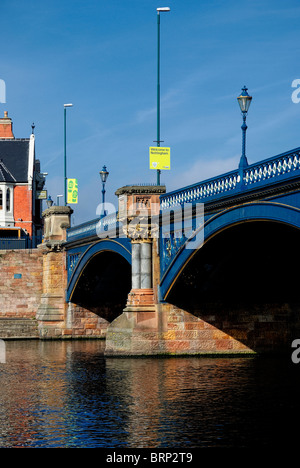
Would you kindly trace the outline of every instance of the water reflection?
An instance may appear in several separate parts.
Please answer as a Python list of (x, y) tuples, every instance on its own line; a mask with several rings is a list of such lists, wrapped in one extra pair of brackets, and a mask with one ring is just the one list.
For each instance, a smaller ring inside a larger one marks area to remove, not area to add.
[(103, 357), (103, 341), (51, 342), (30, 341), (18, 342), (6, 342), (6, 364), (0, 364), (0, 447), (95, 447), (170, 448), (271, 446), (284, 438), (291, 443), (294, 439), (293, 428), (293, 419), (300, 410), (296, 392), (299, 385), (299, 368), (287, 358), (172, 358), (116, 359)]

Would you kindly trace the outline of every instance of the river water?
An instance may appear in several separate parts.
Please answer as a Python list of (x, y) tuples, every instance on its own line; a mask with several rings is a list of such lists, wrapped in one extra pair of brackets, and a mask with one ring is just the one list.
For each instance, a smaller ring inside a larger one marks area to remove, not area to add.
[(219, 447), (272, 447), (278, 444), (293, 444), (297, 439), (295, 424), (300, 413), (300, 364), (294, 364), (290, 357), (205, 358), (195, 357), (159, 358), (106, 358), (103, 353), (104, 341), (6, 341), (6, 361), (0, 364), (0, 448), (18, 448), (178, 448), (185, 449)]

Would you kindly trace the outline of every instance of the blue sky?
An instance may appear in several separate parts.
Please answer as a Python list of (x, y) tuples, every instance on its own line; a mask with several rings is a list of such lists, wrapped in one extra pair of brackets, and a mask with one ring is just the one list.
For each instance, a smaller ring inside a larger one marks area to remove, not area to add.
[(6, 82), (6, 103), (0, 105), (1, 115), (6, 109), (13, 120), (15, 137), (29, 137), (34, 121), (36, 138), (36, 155), (41, 161), (43, 171), (48, 173), (46, 188), (54, 200), (63, 192), (63, 104), (71, 102), (74, 106), (67, 113), (67, 145), (68, 177), (79, 179), (79, 204), (74, 206), (73, 223), (77, 224), (96, 217), (96, 209), (101, 200), (100, 170), (105, 163), (110, 173), (107, 183), (106, 201), (116, 204), (115, 190), (127, 184), (156, 182), (156, 172), (149, 169), (149, 148), (156, 139), (157, 7), (169, 6), (172, 12), (161, 15), (161, 138), (171, 149), (171, 171), (163, 171), (161, 179), (169, 191), (237, 168), (241, 152), (241, 117), (236, 98), (243, 86), (247, 86), (253, 98), (247, 120), (247, 156), (250, 164), (300, 146), (300, 105), (292, 102), (292, 81), (300, 78), (300, 43), (299, 39), (300, 5), (298, 0), (171, 0), (164, 2), (153, 0), (53, 0), (46, 2), (34, 0), (1, 0), (0, 12), (1, 48), (0, 78)]

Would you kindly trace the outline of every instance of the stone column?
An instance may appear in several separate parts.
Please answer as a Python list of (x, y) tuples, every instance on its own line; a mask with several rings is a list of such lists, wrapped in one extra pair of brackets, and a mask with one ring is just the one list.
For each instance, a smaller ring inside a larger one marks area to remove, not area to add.
[(136, 290), (139, 289), (148, 289), (152, 288), (152, 243), (150, 239), (140, 239), (131, 241), (132, 247), (132, 289)]
[(141, 275), (140, 288), (143, 289), (148, 289), (152, 288), (152, 243), (150, 239), (144, 239), (141, 243), (141, 256), (140, 261), (141, 271)]
[(146, 239), (140, 238), (131, 240), (132, 248), (132, 288), (128, 296), (127, 305), (125, 311), (132, 311), (133, 309), (137, 312), (145, 311), (147, 310), (152, 311), (154, 304), (154, 295), (152, 275), (152, 250), (153, 246), (152, 239)]
[(141, 245), (139, 241), (135, 241), (133, 239), (131, 243), (132, 245), (132, 289), (140, 289), (141, 287)]

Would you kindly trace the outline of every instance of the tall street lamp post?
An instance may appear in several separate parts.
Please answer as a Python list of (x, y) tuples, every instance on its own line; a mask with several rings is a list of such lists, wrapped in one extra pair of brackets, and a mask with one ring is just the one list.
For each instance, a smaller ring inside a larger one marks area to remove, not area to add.
[(57, 205), (58, 207), (60, 203), (59, 202), (59, 198), (63, 197), (63, 195), (57, 195)]
[[(161, 8), (157, 8), (157, 40), (158, 44), (157, 49), (157, 146), (159, 147), (161, 142), (160, 137), (160, 12), (169, 12), (171, 8), (167, 7), (159, 7)], [(160, 174), (161, 172), (158, 168), (157, 173), (157, 185), (160, 185)]]
[(67, 168), (66, 149), (66, 111), (68, 107), (72, 107), (74, 105), (72, 104), (64, 104), (64, 201), (65, 207), (67, 204)]
[(103, 212), (102, 216), (106, 216), (105, 205), (105, 184), (107, 180), (109, 173), (107, 170), (106, 166), (104, 165), (102, 169), (103, 170), (99, 172), (102, 183), (102, 200)]
[(251, 103), (252, 97), (247, 93), (248, 89), (244, 86), (241, 93), (237, 98), (242, 114), (243, 119), (243, 123), (241, 127), (242, 131), (242, 153), (239, 166), (240, 170), (242, 170), (249, 165), (248, 164), (248, 163), (246, 155), (246, 129), (247, 131), (246, 119), (247, 113), (249, 109)]

